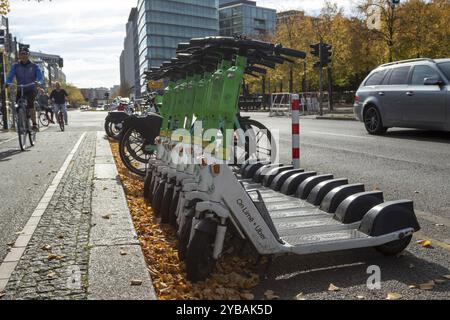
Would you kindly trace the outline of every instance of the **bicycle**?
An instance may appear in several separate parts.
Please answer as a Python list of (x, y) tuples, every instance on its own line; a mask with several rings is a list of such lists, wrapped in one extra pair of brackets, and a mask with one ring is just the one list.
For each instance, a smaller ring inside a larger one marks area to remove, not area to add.
[(30, 111), (27, 107), (28, 103), (24, 96), (24, 89), (35, 85), (35, 83), (32, 83), (24, 85), (15, 85), (20, 89), (21, 93), (21, 98), (17, 100), (16, 115), (16, 119), (17, 123), (16, 128), (18, 135), (21, 151), (25, 151), (27, 148), (27, 138), (29, 139), (29, 143), (32, 148), (35, 144), (36, 138), (36, 131), (32, 130), (31, 117)]
[(65, 130), (65, 123), (63, 110), (60, 107), (59, 110), (56, 110), (56, 118), (60, 128), (61, 132), (64, 132)]
[(48, 117), (47, 110), (46, 110), (37, 104), (36, 105), (36, 109), (38, 113), (39, 124), (44, 127), (48, 127), (50, 125), (51, 121), (52, 120)]

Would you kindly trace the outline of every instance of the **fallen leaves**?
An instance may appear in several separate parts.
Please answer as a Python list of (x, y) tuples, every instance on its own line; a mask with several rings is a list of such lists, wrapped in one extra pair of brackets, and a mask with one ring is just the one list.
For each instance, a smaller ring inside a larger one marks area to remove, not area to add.
[(401, 294), (395, 293), (388, 293), (386, 300), (398, 300), (402, 299), (403, 296)]
[(276, 300), (281, 298), (277, 295), (275, 293), (273, 290), (268, 290), (264, 293), (264, 297), (265, 296), (267, 300)]
[(51, 261), (55, 261), (55, 260), (59, 261), (64, 259), (64, 257), (53, 253), (50, 253), (48, 256), (48, 260)]
[(111, 219), (111, 215), (105, 215), (101, 217), (106, 220), (110, 220)]
[(297, 294), (295, 298), (300, 301), (306, 300), (306, 299), (303, 293), (298, 293), (300, 294)]
[(45, 245), (40, 248), (44, 251), (51, 252), (52, 248), (53, 247), (49, 245)]
[(431, 241), (427, 240), (420, 240), (416, 242), (418, 243), (416, 244), (418, 244), (425, 248), (432, 248), (432, 246)]
[(430, 281), (426, 283), (420, 284), (419, 283), (419, 288), (422, 290), (433, 290), (436, 284), (433, 280)]
[(328, 291), (334, 292), (341, 291), (341, 288), (338, 287), (333, 284), (330, 284), (329, 289), (328, 287)]
[[(194, 283), (187, 281), (184, 261), (180, 261), (178, 255), (178, 245), (176, 231), (172, 227), (160, 224), (143, 197), (143, 181), (138, 177), (128, 171), (121, 162), (118, 151), (118, 143), (110, 140), (111, 147), (119, 174), (127, 199), (129, 208), (147, 265), (147, 269), (151, 276), (159, 300), (255, 300), (255, 295), (249, 291), (260, 283), (260, 277), (252, 271), (257, 268), (249, 258), (239, 258), (234, 256), (226, 255), (219, 260), (216, 267), (216, 272), (204, 282)], [(278, 299), (280, 298), (273, 292), (265, 298)]]
[(131, 281), (131, 285), (134, 286), (140, 286), (144, 283), (143, 282), (142, 280), (137, 280), (135, 279)]

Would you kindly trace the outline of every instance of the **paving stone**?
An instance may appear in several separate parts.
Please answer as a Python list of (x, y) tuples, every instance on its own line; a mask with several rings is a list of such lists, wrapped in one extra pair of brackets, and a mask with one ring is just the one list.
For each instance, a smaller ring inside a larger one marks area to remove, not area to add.
[[(87, 288), (81, 284), (81, 279), (87, 278), (89, 257), (89, 250), (85, 250), (89, 243), (89, 238), (91, 221), (90, 206), (92, 190), (91, 185), (94, 174), (94, 162), (96, 133), (90, 132), (85, 138), (66, 171), (56, 191), (40, 221), (38, 217), (33, 217), (27, 227), (37, 226), (35, 231), (5, 290), (5, 299), (24, 300), (36, 300), (64, 298), (66, 299), (83, 300), (87, 299)], [(42, 249), (46, 244), (52, 249), (48, 251)], [(49, 277), (50, 272), (55, 273), (56, 277)], [(53, 259), (48, 259), (52, 254), (57, 257)], [(64, 293), (64, 297), (59, 296)]]
[[(150, 276), (148, 274), (146, 265), (139, 245), (134, 245), (130, 246), (98, 247), (91, 249), (90, 263), (88, 299), (93, 300), (108, 300), (112, 297), (116, 300), (156, 300), (156, 296), (153, 287)], [(143, 283), (139, 286), (132, 286), (132, 280), (139, 280)], [(120, 255), (120, 251), (127, 251), (127, 256)], [(106, 261), (110, 263), (103, 263)]]

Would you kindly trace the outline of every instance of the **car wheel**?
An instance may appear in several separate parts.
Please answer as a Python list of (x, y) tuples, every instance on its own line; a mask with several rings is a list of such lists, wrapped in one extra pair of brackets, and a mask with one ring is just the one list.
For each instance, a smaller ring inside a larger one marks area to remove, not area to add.
[(364, 121), (367, 132), (372, 135), (380, 135), (386, 133), (386, 132), (388, 128), (383, 126), (381, 115), (379, 111), (376, 107), (372, 106), (369, 106), (365, 112), (364, 115)]

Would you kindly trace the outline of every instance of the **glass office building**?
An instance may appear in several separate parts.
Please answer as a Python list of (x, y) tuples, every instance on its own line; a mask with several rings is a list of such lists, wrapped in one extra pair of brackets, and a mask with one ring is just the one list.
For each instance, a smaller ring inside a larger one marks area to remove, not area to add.
[(276, 10), (257, 6), (255, 1), (248, 1), (244, 0), (238, 1), (233, 1), (223, 0), (219, 10), (220, 30), (220, 36), (231, 36), (235, 34), (259, 38), (275, 33), (277, 17)]
[(139, 53), (140, 75), (143, 76), (145, 71), (152, 67), (158, 67), (164, 62), (175, 56), (178, 43), (188, 41), (192, 38), (218, 35), (219, 31), (218, 8), (219, 4), (218, 0), (138, 0), (138, 31)]

